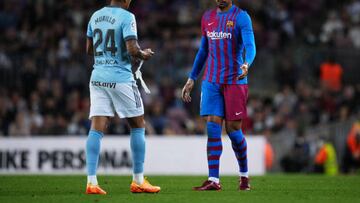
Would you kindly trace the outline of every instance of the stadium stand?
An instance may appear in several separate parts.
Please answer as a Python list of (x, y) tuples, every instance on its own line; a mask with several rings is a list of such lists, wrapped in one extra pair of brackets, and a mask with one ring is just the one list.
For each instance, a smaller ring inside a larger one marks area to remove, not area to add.
[[(359, 70), (360, 28), (360, 1), (354, 0), (334, 1), (314, 0), (286, 1), (244, 0), (241, 4), (252, 15), (257, 44), (258, 56), (250, 72), (251, 95), (248, 104), (249, 116), (244, 127), (247, 133), (256, 134), (272, 134), (291, 129), (295, 129), (346, 120), (354, 116), (359, 116), (360, 93)], [(60, 135), (66, 134), (73, 135), (86, 134), (89, 128), (88, 111), (89, 107), (88, 84), (92, 61), (85, 53), (85, 31), (90, 13), (104, 5), (105, 1), (60, 1), (1, 0), (0, 8), (0, 136)], [(195, 101), (188, 105), (183, 104), (180, 98), (180, 91), (190, 69), (199, 43), (199, 28), (201, 13), (213, 2), (206, 0), (193, 1), (187, 0), (155, 0), (151, 1), (135, 1), (131, 9), (137, 16), (140, 41), (143, 47), (151, 47), (157, 52), (156, 57), (144, 65), (144, 76), (154, 94), (144, 96), (148, 134), (164, 135), (185, 134), (204, 134), (205, 127), (198, 115), (199, 91), (196, 92)], [(322, 64), (329, 56), (333, 56), (334, 60), (343, 69), (343, 74), (335, 92), (330, 90), (319, 81)], [(109, 134), (128, 134), (128, 129), (122, 121), (115, 119), (109, 127)]]

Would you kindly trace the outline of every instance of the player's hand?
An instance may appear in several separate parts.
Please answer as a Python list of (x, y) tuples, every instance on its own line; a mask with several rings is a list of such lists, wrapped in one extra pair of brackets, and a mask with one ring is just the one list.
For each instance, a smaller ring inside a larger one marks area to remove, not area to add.
[(242, 74), (237, 77), (237, 81), (238, 80), (244, 79), (248, 74), (248, 70), (249, 66), (247, 63), (245, 63), (239, 68), (242, 70)]
[(146, 49), (142, 50), (142, 55), (144, 60), (148, 60), (155, 54), (152, 50), (148, 48), (149, 49)]
[(186, 83), (182, 91), (182, 97), (183, 101), (187, 103), (191, 102), (191, 98), (190, 94), (194, 86), (194, 80), (189, 78)]

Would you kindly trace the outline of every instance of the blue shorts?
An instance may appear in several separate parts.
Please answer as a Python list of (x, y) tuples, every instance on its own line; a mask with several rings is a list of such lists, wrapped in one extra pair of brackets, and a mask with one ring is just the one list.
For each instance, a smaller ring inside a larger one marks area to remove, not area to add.
[(247, 111), (246, 106), (248, 95), (248, 84), (222, 84), (212, 83), (207, 81), (203, 81), (202, 84), (201, 98), (200, 111), (200, 116), (218, 116), (224, 118), (229, 121), (233, 121), (245, 119), (247, 115)]
[(201, 116), (205, 116), (212, 115), (222, 117), (224, 117), (224, 112), (225, 108), (224, 103), (224, 98), (221, 91), (221, 84), (211, 83), (207, 81), (203, 81), (202, 83), (201, 92), (200, 113)]

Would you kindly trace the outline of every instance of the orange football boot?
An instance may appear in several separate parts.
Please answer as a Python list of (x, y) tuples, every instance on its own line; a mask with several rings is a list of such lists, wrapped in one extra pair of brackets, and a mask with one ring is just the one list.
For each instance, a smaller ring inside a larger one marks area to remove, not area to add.
[(107, 194), (106, 191), (105, 192), (102, 188), (101, 189), (99, 185), (93, 185), (88, 183), (86, 189), (86, 194), (94, 194), (105, 195)]
[(161, 188), (159, 186), (155, 186), (151, 185), (147, 179), (145, 179), (143, 183), (140, 185), (139, 185), (134, 181), (133, 180), (130, 186), (130, 191), (133, 193), (156, 193), (160, 192)]

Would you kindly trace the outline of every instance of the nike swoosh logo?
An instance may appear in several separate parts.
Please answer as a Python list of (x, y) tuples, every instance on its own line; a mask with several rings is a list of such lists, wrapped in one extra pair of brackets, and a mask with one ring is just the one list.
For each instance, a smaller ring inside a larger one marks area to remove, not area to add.
[(242, 114), (242, 112), (236, 112), (235, 115), (238, 116)]
[(209, 26), (213, 24), (215, 23), (213, 21), (212, 23), (208, 23), (208, 27)]

